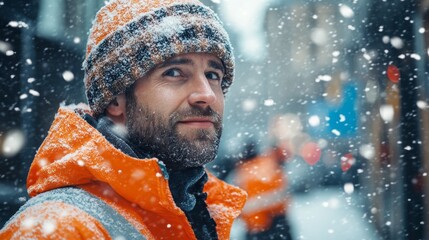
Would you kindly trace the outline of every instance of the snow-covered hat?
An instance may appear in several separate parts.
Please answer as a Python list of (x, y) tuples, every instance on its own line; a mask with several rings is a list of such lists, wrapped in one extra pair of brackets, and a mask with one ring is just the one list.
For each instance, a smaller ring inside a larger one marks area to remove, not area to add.
[(142, 77), (155, 66), (174, 56), (179, 54), (201, 52), (212, 53), (222, 60), (226, 70), (222, 85), (225, 94), (232, 81), (234, 72), (234, 61), (229, 37), (216, 14), (197, 0), (112, 0), (99, 10), (94, 21), (88, 40), (85, 60), (83, 64), (85, 75), (84, 81), (88, 102), (95, 116), (99, 116), (113, 99), (117, 95), (122, 93), (138, 79)]

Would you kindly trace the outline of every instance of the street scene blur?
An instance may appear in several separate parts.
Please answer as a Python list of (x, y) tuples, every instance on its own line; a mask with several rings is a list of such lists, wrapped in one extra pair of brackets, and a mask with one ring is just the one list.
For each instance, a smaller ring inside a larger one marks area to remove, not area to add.
[[(367, 239), (429, 239), (429, 165), (429, 13), (429, 0), (206, 0), (202, 2), (218, 14), (230, 35), (236, 62), (234, 82), (225, 98), (224, 126), (219, 151), (215, 161), (208, 164), (207, 169), (220, 179), (246, 190), (248, 198), (240, 217), (234, 222), (230, 239)], [(26, 191), (26, 179), (29, 167), (37, 150), (46, 136), (59, 106), (85, 102), (82, 65), (88, 33), (97, 10), (105, 3), (100, 0), (36, 0), (22, 1), (0, 0), (0, 228), (29, 198)]]

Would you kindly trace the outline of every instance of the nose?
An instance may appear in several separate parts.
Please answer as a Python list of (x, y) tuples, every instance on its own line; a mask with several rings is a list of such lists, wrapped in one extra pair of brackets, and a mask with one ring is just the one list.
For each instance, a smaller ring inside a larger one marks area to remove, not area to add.
[(195, 76), (191, 84), (192, 91), (189, 96), (189, 102), (191, 105), (204, 107), (209, 106), (215, 102), (217, 97), (214, 91), (211, 86), (209, 81), (206, 77), (205, 74), (198, 74), (198, 76)]

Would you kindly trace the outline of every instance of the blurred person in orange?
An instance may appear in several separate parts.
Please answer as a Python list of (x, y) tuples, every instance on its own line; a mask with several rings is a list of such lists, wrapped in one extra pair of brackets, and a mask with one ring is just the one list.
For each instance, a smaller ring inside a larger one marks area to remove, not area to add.
[[(240, 217), (245, 223), (247, 227), (247, 239), (292, 239), (291, 228), (287, 216), (287, 211), (290, 198), (286, 188), (288, 183), (284, 168), (284, 163), (294, 155), (294, 148), (291, 141), (296, 135), (297, 130), (301, 128), (294, 123), (300, 123), (291, 121), (290, 116), (282, 115), (273, 118), (269, 126), (270, 147), (261, 154), (252, 154), (243, 158), (243, 163), (238, 166), (236, 170), (234, 183), (243, 189), (247, 191), (249, 197)], [(255, 143), (250, 143), (255, 148)]]

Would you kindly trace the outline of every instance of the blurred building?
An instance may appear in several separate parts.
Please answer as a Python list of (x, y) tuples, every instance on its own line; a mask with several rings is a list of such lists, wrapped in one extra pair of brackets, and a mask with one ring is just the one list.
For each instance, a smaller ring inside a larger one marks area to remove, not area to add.
[[(290, 112), (298, 114), (307, 125), (304, 129), (320, 140), (319, 145), (324, 148), (324, 154), (319, 164), (327, 167), (319, 169), (326, 171), (325, 178), (331, 172), (338, 176), (337, 185), (352, 182), (365, 204), (361, 206), (365, 220), (374, 225), (384, 239), (426, 239), (429, 235), (429, 208), (427, 195), (429, 190), (427, 177), (429, 154), (427, 149), (429, 120), (428, 108), (429, 78), (429, 0), (359, 1), (343, 1), (339, 0), (319, 1), (263, 1), (255, 0), (250, 2), (223, 1), (221, 9), (226, 21), (236, 33), (236, 44), (239, 48), (236, 87), (230, 90), (235, 99), (229, 113), (232, 124), (226, 123), (225, 133), (233, 136), (250, 135), (265, 137), (264, 130), (270, 116), (280, 113)], [(257, 25), (255, 18), (262, 19)]]

